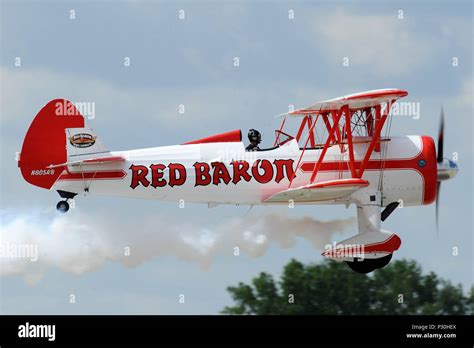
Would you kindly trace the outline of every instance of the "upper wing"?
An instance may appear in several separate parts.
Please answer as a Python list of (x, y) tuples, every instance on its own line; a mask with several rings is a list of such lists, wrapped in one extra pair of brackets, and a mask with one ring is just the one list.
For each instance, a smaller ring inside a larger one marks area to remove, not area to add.
[(369, 182), (365, 180), (351, 178), (349, 179), (343, 179), (320, 182), (286, 190), (276, 193), (263, 201), (267, 203), (282, 203), (291, 200), (295, 202), (313, 202), (338, 199), (349, 195), (361, 188), (369, 185)]
[(356, 110), (364, 108), (371, 107), (387, 102), (394, 101), (407, 95), (408, 95), (408, 92), (400, 89), (381, 89), (375, 90), (348, 95), (333, 99), (315, 103), (307, 107), (299, 109), (278, 116), (287, 115), (302, 115), (315, 114), (321, 112), (340, 109), (343, 105), (348, 105), (350, 110)]

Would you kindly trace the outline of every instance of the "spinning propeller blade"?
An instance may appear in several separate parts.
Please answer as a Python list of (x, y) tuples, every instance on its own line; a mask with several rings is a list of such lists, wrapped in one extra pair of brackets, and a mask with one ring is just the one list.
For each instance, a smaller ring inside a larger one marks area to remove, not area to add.
[[(440, 124), (438, 136), (437, 157), (437, 162), (442, 164), (443, 160), (444, 136), (444, 111), (442, 106), (440, 114)], [(436, 202), (436, 225), (437, 237), (439, 237), (438, 220), (439, 222), (439, 202), (441, 185), (441, 181), (438, 181), (437, 185)]]

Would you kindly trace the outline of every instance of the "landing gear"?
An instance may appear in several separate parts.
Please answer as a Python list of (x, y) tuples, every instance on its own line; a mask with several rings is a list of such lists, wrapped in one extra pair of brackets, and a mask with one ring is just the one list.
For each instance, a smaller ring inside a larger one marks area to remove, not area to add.
[(69, 202), (68, 204), (67, 200), (63, 200), (65, 201), (59, 201), (57, 204), (56, 208), (59, 212), (64, 213), (66, 213), (69, 209)]
[(377, 269), (385, 267), (390, 261), (392, 257), (392, 253), (388, 255), (377, 259), (365, 259), (361, 261), (346, 262), (347, 265), (354, 271), (358, 273), (365, 274), (369, 273)]
[(59, 212), (64, 213), (68, 212), (68, 211), (70, 207), (69, 202), (70, 198), (72, 200), (78, 194), (76, 193), (59, 190), (57, 191), (61, 198), (63, 198), (66, 200), (59, 201), (57, 204), (56, 208)]
[(385, 221), (399, 205), (399, 202), (393, 202), (389, 204), (388, 204), (381, 214), (381, 221)]

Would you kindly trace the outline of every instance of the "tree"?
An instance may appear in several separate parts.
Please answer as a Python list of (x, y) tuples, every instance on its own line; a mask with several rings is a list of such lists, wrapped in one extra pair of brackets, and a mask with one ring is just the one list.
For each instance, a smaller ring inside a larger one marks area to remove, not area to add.
[(468, 314), (473, 315), (474, 315), (474, 286), (472, 286), (470, 292), (469, 296), (467, 299), (466, 303), (468, 310)]
[(276, 281), (271, 275), (263, 272), (251, 281), (251, 286), (243, 283), (227, 288), (235, 302), (235, 306), (225, 307), (222, 313), (231, 314), (292, 314), (296, 315), (315, 314), (331, 315), (336, 314), (354, 315), (363, 314), (474, 314), (474, 287), (472, 287), (468, 296), (464, 296), (461, 286), (454, 286), (448, 281), (441, 279), (433, 272), (424, 275), (421, 268), (415, 261), (405, 260), (398, 260), (383, 268), (376, 271), (371, 275), (359, 274), (352, 271), (343, 263), (327, 261), (317, 264), (305, 265), (298, 261), (292, 259), (284, 268), (280, 280)]

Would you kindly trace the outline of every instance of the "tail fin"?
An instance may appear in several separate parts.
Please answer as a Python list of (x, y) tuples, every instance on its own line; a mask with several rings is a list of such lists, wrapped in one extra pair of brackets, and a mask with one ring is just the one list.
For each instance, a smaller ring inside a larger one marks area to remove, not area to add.
[(52, 169), (48, 168), (48, 166), (67, 162), (66, 139), (66, 128), (84, 128), (84, 118), (71, 102), (63, 99), (55, 99), (46, 104), (39, 112), (34, 119), (29, 128), (24, 139), (23, 144), (18, 163), (23, 177), (29, 183), (43, 188), (50, 189), (65, 168), (61, 167)]
[(66, 129), (66, 140), (67, 158), (68, 162), (86, 158), (91, 157), (87, 155), (93, 155), (97, 157), (96, 155), (100, 155), (111, 154), (99, 138), (93, 132), (91, 128), (84, 127), (82, 128), (70, 128)]

